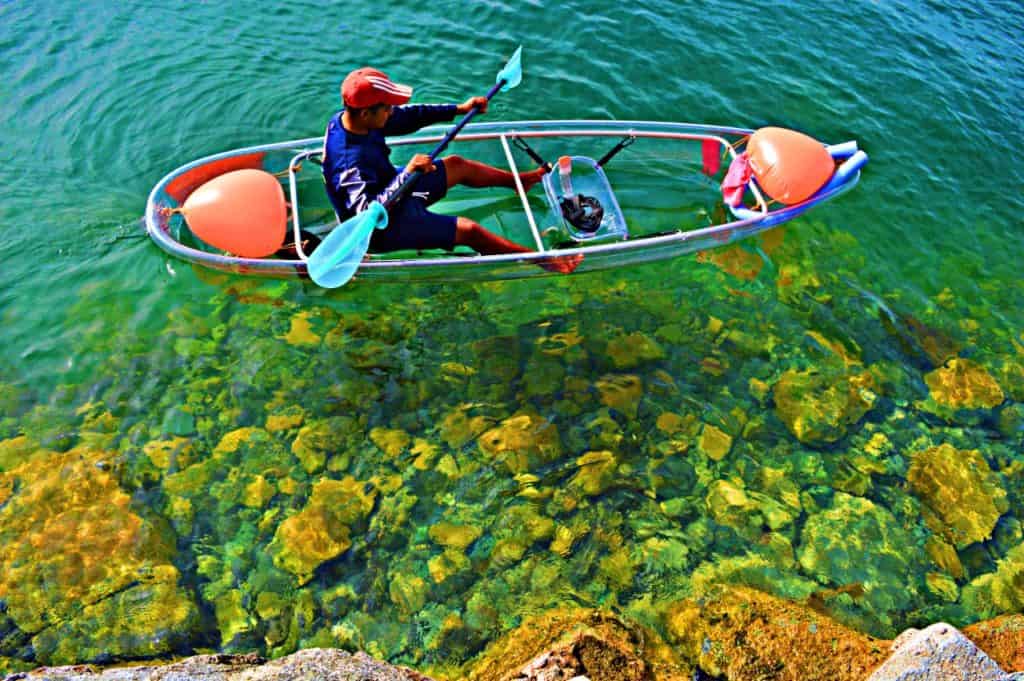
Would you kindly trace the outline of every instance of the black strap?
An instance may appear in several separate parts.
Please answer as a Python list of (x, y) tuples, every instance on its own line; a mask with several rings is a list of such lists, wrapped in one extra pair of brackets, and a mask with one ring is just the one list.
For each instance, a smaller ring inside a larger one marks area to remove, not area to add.
[(533, 161), (543, 168), (549, 173), (552, 169), (552, 165), (541, 157), (538, 153), (523, 140), (520, 136), (516, 135), (511, 139), (514, 145), (529, 155)]
[(636, 135), (628, 135), (619, 142), (600, 159), (597, 163), (597, 167), (602, 167), (623, 149), (636, 141)]

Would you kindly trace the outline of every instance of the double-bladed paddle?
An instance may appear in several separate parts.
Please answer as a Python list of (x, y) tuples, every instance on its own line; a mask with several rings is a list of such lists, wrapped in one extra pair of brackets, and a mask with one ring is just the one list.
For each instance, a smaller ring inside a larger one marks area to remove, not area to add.
[[(422, 171), (415, 171), (384, 204), (374, 201), (367, 209), (348, 219), (333, 229), (310, 256), (307, 262), (307, 270), (310, 277), (317, 285), (327, 288), (338, 288), (350, 280), (368, 250), (373, 230), (386, 228), (388, 224), (388, 210), (406, 195), (422, 175)], [(517, 86), (522, 81), (521, 45), (497, 75), (495, 84), (485, 96), (488, 101), (499, 91), (507, 91)], [(474, 106), (446, 135), (430, 155), (430, 161), (434, 160), (477, 113), (480, 107)]]

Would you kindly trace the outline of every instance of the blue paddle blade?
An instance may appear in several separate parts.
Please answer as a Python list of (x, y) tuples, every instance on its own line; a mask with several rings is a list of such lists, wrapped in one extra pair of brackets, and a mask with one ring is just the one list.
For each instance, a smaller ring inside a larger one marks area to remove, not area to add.
[(379, 202), (373, 202), (366, 210), (350, 218), (335, 228), (312, 253), (307, 262), (307, 270), (310, 277), (317, 285), (326, 288), (337, 288), (350, 280), (368, 250), (371, 237), (374, 229), (384, 229), (388, 223), (388, 215), (386, 210)]
[(513, 55), (502, 69), (497, 75), (496, 82), (499, 83), (504, 80), (504, 84), (501, 88), (501, 91), (507, 91), (519, 85), (522, 79), (521, 56), (522, 47), (520, 45)]

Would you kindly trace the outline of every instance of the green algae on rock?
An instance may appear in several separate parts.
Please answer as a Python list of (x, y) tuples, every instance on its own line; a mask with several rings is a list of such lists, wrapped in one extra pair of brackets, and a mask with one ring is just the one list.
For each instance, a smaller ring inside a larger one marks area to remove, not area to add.
[(872, 381), (870, 373), (848, 374), (844, 372), (811, 370), (803, 371), (792, 369), (785, 372), (774, 385), (773, 392), (776, 414), (794, 436), (801, 442), (812, 446), (832, 443), (845, 436), (849, 427), (857, 422), (873, 405), (876, 396), (870, 391)]
[(1008, 552), (1005, 557), (999, 560), (997, 568), (994, 572), (982, 575), (974, 579), (963, 588), (962, 600), (974, 611), (986, 617), (1004, 613), (1012, 613), (1024, 610), (1024, 542)]
[(956, 358), (950, 360), (943, 366), (925, 375), (924, 379), (929, 388), (932, 400), (939, 407), (953, 410), (962, 409), (990, 409), (1002, 403), (1004, 399), (1003, 391), (985, 367), (969, 359)]
[(361, 434), (361, 427), (355, 418), (343, 416), (338, 416), (310, 421), (300, 429), (291, 447), (292, 453), (298, 458), (306, 472), (311, 475), (323, 470), (329, 456), (343, 452), (354, 438)]
[(553, 423), (531, 410), (526, 410), (503, 420), (499, 425), (483, 433), (478, 440), (481, 451), (488, 456), (504, 463), (511, 473), (523, 473), (538, 465), (555, 459), (561, 454), (562, 444), (558, 431)]
[[(110, 460), (111, 453), (80, 448), (52, 457), (44, 468), (27, 463), (0, 475), (0, 481), (15, 481), (15, 487), (0, 508), (0, 600), (16, 630), (5, 635), (0, 654), (16, 654), (21, 646), (31, 642), (37, 662), (56, 664), (101, 659), (146, 657), (170, 652), (192, 638), (200, 619), (188, 593), (178, 584), (181, 575), (169, 561), (174, 549), (174, 538), (132, 511), (130, 496), (120, 488), (116, 479), (103, 463)], [(64, 483), (69, 479), (75, 480), (73, 487)]]
[(913, 537), (906, 532), (891, 512), (867, 499), (836, 492), (831, 507), (809, 517), (802, 530), (797, 559), (804, 570), (824, 584), (855, 585), (863, 589), (865, 599), (885, 622), (885, 613), (896, 612), (909, 605), (918, 591), (914, 576), (922, 574), (917, 556), (922, 552)]
[(1010, 508), (999, 476), (990, 469), (987, 462), (978, 450), (958, 450), (948, 443), (913, 454), (907, 478), (910, 489), (923, 501), (930, 526), (958, 548), (990, 538), (999, 518)]
[(352, 545), (350, 537), (352, 525), (366, 517), (374, 507), (377, 491), (350, 476), (342, 480), (323, 479), (314, 485), (311, 497), (303, 510), (281, 523), (269, 548), (277, 567), (296, 575), (300, 585), (310, 581), (314, 570), (323, 563), (340, 555)]
[(601, 403), (620, 412), (630, 418), (637, 416), (640, 401), (643, 396), (643, 383), (641, 378), (633, 374), (626, 375), (612, 374), (601, 377), (597, 382), (595, 386), (599, 394)]
[(666, 354), (662, 347), (653, 339), (640, 332), (634, 332), (629, 334), (615, 337), (608, 342), (606, 352), (616, 369), (631, 369), (645, 363), (663, 359)]

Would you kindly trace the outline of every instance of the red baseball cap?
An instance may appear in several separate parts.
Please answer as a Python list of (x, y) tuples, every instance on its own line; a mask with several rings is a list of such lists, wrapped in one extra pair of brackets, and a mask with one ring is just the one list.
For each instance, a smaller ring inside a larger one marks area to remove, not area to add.
[(351, 72), (347, 75), (342, 84), (342, 97), (344, 105), (355, 108), (365, 108), (380, 104), (389, 104), (398, 105), (407, 103), (412, 96), (413, 88), (392, 82), (386, 74), (376, 69), (365, 67)]

